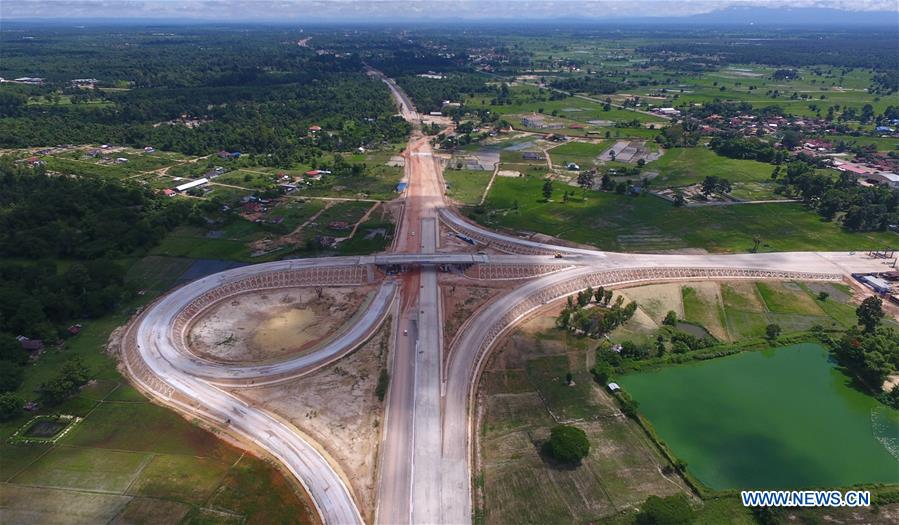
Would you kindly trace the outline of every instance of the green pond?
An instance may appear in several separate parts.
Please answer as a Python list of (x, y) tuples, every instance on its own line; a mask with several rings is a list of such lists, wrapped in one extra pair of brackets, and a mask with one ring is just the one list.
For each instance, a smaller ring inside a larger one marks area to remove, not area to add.
[(835, 487), (874, 482), (899, 483), (899, 413), (851, 387), (851, 380), (834, 366), (824, 348), (817, 344), (799, 344), (774, 350), (746, 352), (732, 356), (625, 375), (617, 380), (640, 405), (640, 409), (675, 455), (688, 463), (688, 470), (705, 484), (713, 489)]

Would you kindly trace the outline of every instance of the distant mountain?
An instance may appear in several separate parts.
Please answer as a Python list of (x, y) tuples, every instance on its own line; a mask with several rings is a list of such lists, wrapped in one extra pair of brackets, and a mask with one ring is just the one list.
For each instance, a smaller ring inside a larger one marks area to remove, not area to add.
[(899, 28), (899, 11), (850, 11), (827, 8), (772, 8), (745, 6), (734, 6), (709, 13), (669, 20), (669, 22), (680, 23), (689, 23), (705, 25), (767, 26), (891, 26)]
[(703, 14), (683, 16), (663, 15), (622, 15), (585, 12), (582, 16), (573, 17), (566, 13), (555, 17), (542, 12), (512, 11), (496, 16), (485, 15), (467, 16), (463, 13), (458, 18), (448, 19), (439, 14), (414, 12), (399, 14), (385, 11), (379, 15), (360, 18), (351, 14), (338, 16), (331, 13), (309, 13), (272, 19), (261, 18), (261, 14), (245, 17), (234, 17), (226, 19), (188, 16), (177, 18), (164, 17), (154, 18), (137, 15), (122, 17), (83, 18), (59, 16), (5, 19), (6, 24), (86, 25), (173, 25), (206, 24), (250, 25), (259, 24), (290, 25), (300, 23), (367, 25), (402, 24), (453, 26), (550, 26), (568, 27), (593, 26), (605, 24), (660, 27), (665, 26), (675, 27), (708, 26), (737, 28), (762, 27), (800, 27), (805, 28), (828, 27), (889, 27), (899, 32), (899, 8), (895, 11), (852, 11), (829, 8), (732, 6)]

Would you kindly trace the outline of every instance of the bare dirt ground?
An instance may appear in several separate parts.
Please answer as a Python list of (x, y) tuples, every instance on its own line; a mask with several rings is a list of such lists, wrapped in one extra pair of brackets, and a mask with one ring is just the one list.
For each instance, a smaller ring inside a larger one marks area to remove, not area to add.
[(439, 226), (439, 236), (438, 241), (439, 243), (438, 252), (468, 253), (483, 252), (487, 254), (501, 254), (505, 253), (491, 247), (480, 244), (473, 245), (466, 242), (457, 237), (454, 231), (441, 223)]
[(493, 287), (483, 286), (480, 282), (476, 283), (469, 279), (444, 277), (440, 279), (442, 304), (444, 321), (444, 340), (449, 344), (464, 322), (479, 308), (493, 298), (500, 294), (505, 286), (497, 286)]
[(331, 336), (356, 313), (374, 287), (313, 288), (304, 287), (247, 293), (221, 302), (203, 314), (191, 327), (188, 338), (190, 350), (201, 357), (228, 363), (253, 363), (275, 361), (306, 353)]
[(363, 346), (338, 361), (307, 376), (274, 385), (239, 390), (234, 393), (286, 419), (308, 435), (332, 457), (336, 460), (346, 475), (360, 506), (360, 510), (367, 522), (371, 522), (374, 513), (377, 482), (377, 458), (380, 439), (383, 407), (375, 393), (380, 371), (387, 363), (392, 323), (389, 318), (378, 332)]
[[(613, 295), (612, 304), (616, 301), (618, 296), (623, 297), (625, 305), (632, 302), (636, 302), (638, 307), (633, 316), (629, 321), (633, 326), (638, 327), (639, 330), (650, 331), (658, 329), (661, 325), (661, 321), (657, 321), (654, 316), (650, 314), (643, 306), (642, 301), (636, 299), (631, 293), (630, 289), (616, 291)], [(664, 318), (664, 313), (662, 317)]]
[(638, 305), (656, 324), (660, 324), (669, 311), (675, 311), (680, 319), (684, 315), (681, 291), (680, 283), (668, 283), (634, 287), (626, 289), (621, 291), (630, 301), (636, 301)]

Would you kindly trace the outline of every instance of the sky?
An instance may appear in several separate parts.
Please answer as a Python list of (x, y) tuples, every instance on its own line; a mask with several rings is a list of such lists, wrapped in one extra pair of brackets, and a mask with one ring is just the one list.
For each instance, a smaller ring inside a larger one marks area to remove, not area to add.
[(463, 20), (570, 18), (672, 17), (700, 14), (735, 6), (747, 6), (781, 8), (822, 7), (853, 11), (899, 11), (897, 0), (0, 0), (0, 19), (37, 18), (161, 18), (240, 21), (337, 20), (444, 19), (451, 18)]

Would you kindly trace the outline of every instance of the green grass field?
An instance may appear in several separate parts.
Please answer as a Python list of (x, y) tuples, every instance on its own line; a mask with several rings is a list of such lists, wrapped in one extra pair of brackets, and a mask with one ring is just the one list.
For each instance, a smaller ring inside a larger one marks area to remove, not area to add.
[(706, 283), (699, 283), (691, 286), (685, 286), (681, 289), (684, 311), (684, 319), (689, 322), (701, 325), (710, 333), (719, 340), (726, 341), (730, 340), (725, 327), (725, 315), (716, 286), (710, 286)]
[(302, 197), (288, 199), (274, 208), (269, 215), (274, 218), (280, 217), (284, 218), (282, 225), (286, 231), (291, 231), (308, 220), (325, 207), (325, 201), (316, 199), (304, 199)]
[(454, 170), (448, 169), (444, 171), (443, 175), (448, 187), (447, 191), (447, 195), (453, 199), (467, 205), (478, 204), (492, 175), (492, 172), (486, 171), (464, 170)]
[(825, 222), (798, 203), (676, 208), (669, 203), (650, 196), (633, 197), (601, 192), (588, 192), (583, 199), (570, 199), (566, 204), (561, 200), (562, 186), (557, 184), (552, 202), (542, 202), (542, 177), (529, 176), (517, 178), (497, 178), (485, 203), (483, 213), (470, 212), (471, 217), (484, 225), (522, 231), (535, 231), (608, 250), (640, 252), (653, 252), (685, 248), (700, 248), (719, 253), (747, 252), (753, 247), (753, 235), (762, 238), (761, 251), (826, 250), (860, 250), (899, 244), (899, 236), (891, 232), (848, 233), (835, 223)]
[(169, 234), (155, 247), (151, 250), (151, 254), (156, 255), (170, 257), (204, 259), (219, 259), (245, 261), (250, 260), (247, 240), (241, 240), (217, 238), (206, 238), (206, 231), (191, 227), (179, 227)]
[(215, 178), (214, 182), (217, 184), (225, 184), (237, 186), (253, 190), (267, 190), (275, 187), (276, 183), (274, 174), (269, 174), (249, 169), (239, 169), (241, 170), (232, 171)]
[(596, 164), (596, 158), (606, 149), (612, 146), (613, 142), (607, 142), (598, 144), (583, 142), (569, 142), (554, 148), (549, 152), (554, 165), (558, 167), (565, 167), (571, 162), (578, 164), (583, 169), (588, 169)]
[(721, 289), (727, 329), (732, 339), (739, 340), (754, 337), (759, 337), (765, 334), (765, 330), (769, 320), (762, 301), (758, 293), (758, 289), (753, 283), (741, 282), (730, 282), (721, 284)]
[(367, 165), (365, 173), (359, 176), (345, 176), (337, 177), (324, 175), (321, 181), (313, 181), (310, 185), (299, 190), (299, 195), (304, 195), (320, 197), (338, 197), (351, 198), (358, 197), (382, 200), (388, 200), (396, 197), (396, 187), (402, 176), (402, 168), (382, 165)]
[[(318, 523), (314, 509), (302, 491), (265, 461), (231, 447), (210, 432), (145, 399), (117, 373), (115, 359), (106, 353), (106, 344), (112, 330), (125, 323), (128, 314), (120, 313), (84, 322), (82, 333), (66, 341), (64, 349), (49, 348), (41, 359), (27, 369), (25, 380), (17, 392), (26, 399), (33, 399), (35, 388), (54, 375), (64, 361), (79, 355), (95, 379), (70, 400), (40, 412), (70, 414), (85, 418), (53, 445), (8, 445), (6, 439), (33, 416), (26, 414), (0, 425), (0, 490), (4, 523), (106, 523), (118, 521), (132, 523)], [(132, 264), (127, 279), (136, 287), (151, 291), (121, 308), (123, 312), (147, 302), (173, 283), (190, 261), (151, 256)]]
[(770, 176), (774, 168), (770, 164), (749, 160), (733, 159), (721, 156), (706, 148), (699, 147), (695, 148), (674, 148), (669, 150), (659, 159), (649, 164), (646, 168), (658, 172), (659, 176), (652, 180), (653, 187), (681, 187), (699, 183), (707, 176), (716, 176), (727, 179), (733, 186), (732, 196), (747, 200), (763, 200), (781, 198), (773, 193), (775, 185), (771, 182)]
[(612, 107), (609, 111), (603, 111), (603, 104), (575, 96), (565, 97), (555, 100), (548, 100), (548, 93), (534, 86), (517, 85), (512, 87), (513, 104), (491, 106), (487, 97), (474, 97), (466, 104), (470, 107), (478, 108), (482, 107), (503, 115), (535, 113), (542, 109), (546, 115), (552, 115), (554, 111), (556, 116), (581, 123), (586, 123), (590, 120), (625, 121), (635, 120), (663, 125), (667, 122), (665, 119), (632, 111)]
[(173, 285), (179, 276), (187, 270), (194, 261), (192, 259), (160, 256), (148, 256), (134, 262), (129, 268), (126, 277), (126, 281), (142, 288), (160, 293)]
[(354, 236), (339, 245), (339, 251), (341, 255), (362, 255), (380, 252), (386, 250), (392, 240), (394, 233), (395, 225), (386, 218), (370, 217), (368, 220), (360, 224)]
[(771, 282), (758, 282), (757, 287), (767, 309), (773, 313), (809, 315), (823, 315), (823, 312), (813, 299), (796, 286), (787, 283)]
[(738, 182), (759, 182), (769, 180), (773, 169), (772, 165), (756, 161), (733, 159), (721, 156), (706, 148), (698, 147), (694, 148), (674, 148), (669, 150), (658, 160), (648, 165), (661, 173), (656, 180), (665, 182), (668, 187), (683, 186), (698, 183), (706, 176), (712, 175), (726, 178), (733, 183)]

